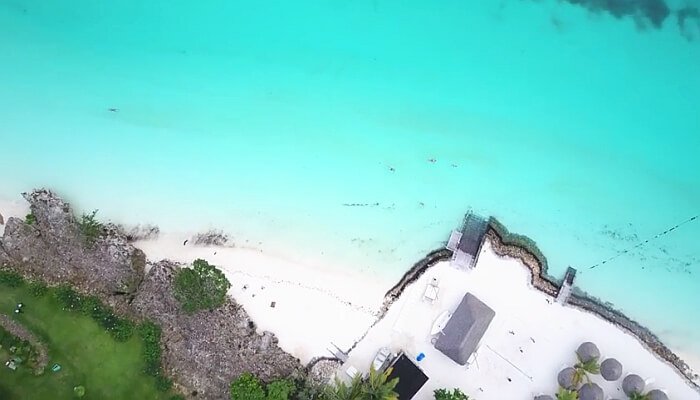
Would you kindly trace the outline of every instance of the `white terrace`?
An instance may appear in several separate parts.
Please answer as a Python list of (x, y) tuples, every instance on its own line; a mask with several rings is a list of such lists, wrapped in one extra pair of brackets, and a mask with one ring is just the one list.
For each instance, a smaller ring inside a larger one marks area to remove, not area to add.
[[(598, 344), (603, 357), (615, 357), (623, 363), (624, 375), (634, 372), (645, 378), (656, 377), (658, 386), (650, 378), (648, 388), (664, 388), (671, 398), (691, 399), (697, 396), (670, 367), (645, 350), (638, 341), (600, 318), (557, 303), (550, 297), (529, 287), (529, 271), (518, 262), (499, 258), (492, 251), (489, 245), (485, 243), (475, 269), (459, 270), (450, 266), (449, 262), (440, 263), (430, 269), (406, 290), (392, 306), (384, 319), (377, 323), (350, 353), (348, 361), (338, 373), (341, 378), (346, 376), (345, 370), (350, 367), (366, 373), (379, 348), (386, 346), (396, 353), (402, 350), (415, 361), (420, 352), (426, 356), (417, 364), (430, 379), (414, 398), (419, 399), (433, 399), (432, 392), (438, 388), (457, 388), (479, 400), (528, 400), (539, 394), (547, 393), (553, 395), (557, 388), (556, 377), (559, 370), (575, 362), (575, 350), (583, 341), (592, 341)], [(453, 312), (467, 291), (472, 293), (495, 311), (496, 315), (476, 351), (466, 366), (459, 365), (433, 347), (430, 333), (437, 318), (446, 310)], [(597, 376), (594, 380), (604, 389), (608, 398), (622, 397), (620, 389), (621, 381), (610, 383)], [(439, 288), (435, 301), (425, 298), (426, 289), (435, 279)]]

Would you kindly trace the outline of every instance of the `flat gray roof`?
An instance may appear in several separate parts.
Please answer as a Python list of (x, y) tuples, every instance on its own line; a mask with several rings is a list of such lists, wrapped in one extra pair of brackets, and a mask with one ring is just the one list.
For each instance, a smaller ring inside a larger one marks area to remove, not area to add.
[(495, 312), (471, 293), (467, 293), (463, 298), (461, 302), (440, 334), (439, 334), (434, 346), (444, 354), (456, 362), (461, 365), (465, 365), (471, 355), (476, 349), (491, 322), (495, 316)]

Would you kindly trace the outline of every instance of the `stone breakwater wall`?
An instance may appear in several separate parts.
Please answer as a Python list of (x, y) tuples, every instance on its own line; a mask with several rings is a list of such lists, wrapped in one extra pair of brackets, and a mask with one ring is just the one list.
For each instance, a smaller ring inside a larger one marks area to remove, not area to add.
[(361, 337), (357, 339), (347, 352), (352, 351), (366, 336), (371, 329), (384, 318), (390, 307), (400, 296), (408, 285), (414, 282), (425, 272), (431, 267), (442, 261), (447, 261), (451, 259), (453, 251), (443, 248), (432, 251), (429, 253), (411, 267), (390, 290), (386, 292), (382, 306), (377, 314), (377, 318)]
[(443, 261), (447, 261), (451, 259), (453, 253), (451, 250), (443, 249), (434, 250), (413, 265), (389, 291), (385, 294), (383, 304), (379, 314), (380, 315), (379, 320), (383, 317), (395, 300), (396, 301), (403, 292), (407, 286), (414, 282), (427, 270), (439, 262)]
[[(579, 290), (575, 290), (569, 298), (567, 304), (587, 312), (595, 314), (619, 327), (633, 335), (647, 348), (676, 369), (696, 391), (700, 392), (700, 375), (696, 374), (683, 360), (674, 353), (655, 335), (647, 328), (628, 317), (620, 311), (613, 308), (601, 301)], [(555, 298), (561, 286), (561, 280), (556, 280), (548, 274), (546, 259), (533, 240), (521, 235), (511, 233), (495, 219), (491, 217), (490, 224), (486, 237), (496, 254), (502, 257), (509, 257), (517, 259), (523, 263), (531, 272), (531, 284), (538, 290)]]

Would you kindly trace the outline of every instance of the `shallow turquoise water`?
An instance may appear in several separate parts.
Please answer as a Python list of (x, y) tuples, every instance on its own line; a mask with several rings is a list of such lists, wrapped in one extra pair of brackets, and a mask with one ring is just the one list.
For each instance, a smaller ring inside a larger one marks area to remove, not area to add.
[[(85, 209), (100, 208), (102, 217), (128, 222), (154, 222), (166, 229), (190, 230), (213, 226), (231, 231), (238, 245), (254, 245), (305, 260), (398, 275), (420, 256), (443, 241), (468, 208), (500, 219), (512, 230), (534, 237), (550, 260), (552, 275), (561, 275), (568, 264), (580, 268), (580, 287), (614, 304), (654, 330), (673, 347), (700, 354), (700, 320), (688, 318), (700, 302), (700, 222), (694, 222), (593, 271), (586, 268), (700, 212), (700, 73), (700, 42), (686, 39), (670, 16), (661, 29), (640, 30), (633, 18), (619, 18), (554, 1), (445, 2), (411, 1), (179, 1), (121, 2), (4, 0), (0, 2), (0, 131), (2, 183), (1, 194), (6, 197), (35, 186), (52, 186)], [(688, 23), (686, 36), (697, 33)]]

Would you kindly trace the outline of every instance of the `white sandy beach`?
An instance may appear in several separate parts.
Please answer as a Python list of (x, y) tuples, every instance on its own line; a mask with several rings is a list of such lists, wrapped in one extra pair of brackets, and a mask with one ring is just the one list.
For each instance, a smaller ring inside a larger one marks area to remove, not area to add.
[[(403, 350), (412, 357), (423, 351), (427, 357), (419, 364), (431, 378), (416, 398), (429, 400), (435, 387), (460, 387), (480, 400), (497, 399), (530, 399), (535, 394), (556, 392), (556, 374), (562, 368), (575, 362), (574, 351), (582, 341), (593, 341), (600, 347), (603, 357), (615, 357), (623, 363), (625, 373), (636, 373), (647, 379), (648, 389), (662, 388), (674, 399), (700, 399), (700, 395), (691, 388), (673, 368), (645, 349), (639, 340), (599, 317), (567, 306), (562, 306), (529, 285), (529, 270), (516, 260), (499, 258), (486, 244), (476, 268), (468, 272), (458, 271), (446, 263), (440, 263), (430, 269), (395, 302), (383, 320), (375, 326), (350, 354), (350, 364), (360, 370), (367, 370), (379, 347), (388, 345), (395, 351)], [(328, 356), (331, 342), (345, 350), (366, 332), (381, 304), (383, 295), (395, 282), (372, 281), (372, 277), (334, 269), (311, 268), (249, 249), (182, 246), (186, 236), (164, 235), (155, 240), (136, 243), (152, 259), (166, 258), (187, 263), (200, 256), (221, 267), (233, 283), (231, 295), (246, 308), (261, 330), (269, 330), (278, 336), (280, 346), (305, 362), (317, 356)], [(428, 333), (435, 318), (445, 309), (454, 309), (466, 291), (473, 293), (497, 312), (479, 350), (476, 363), (467, 369), (454, 363), (431, 346)], [(431, 277), (438, 277), (441, 287), (438, 300), (430, 306), (420, 301), (426, 284)], [(607, 383), (599, 377), (595, 379), (610, 396), (625, 397), (618, 393), (621, 382)]]
[[(549, 297), (529, 286), (529, 271), (516, 260), (499, 258), (486, 243), (475, 269), (467, 272), (457, 270), (446, 262), (440, 263), (430, 269), (405, 291), (384, 318), (350, 354), (349, 364), (360, 370), (367, 369), (379, 347), (388, 346), (395, 352), (402, 350), (413, 358), (421, 352), (427, 356), (418, 364), (430, 378), (416, 398), (430, 400), (433, 389), (444, 387), (458, 387), (479, 400), (530, 399), (539, 394), (554, 394), (557, 389), (556, 374), (563, 368), (576, 362), (574, 351), (583, 341), (592, 341), (600, 347), (602, 359), (610, 357), (618, 359), (623, 365), (623, 376), (634, 372), (647, 380), (647, 390), (658, 388), (667, 392), (672, 399), (700, 399), (700, 394), (694, 391), (673, 368), (645, 349), (637, 339), (608, 322), (592, 314), (558, 304)], [(474, 361), (467, 367), (458, 365), (431, 346), (429, 333), (434, 320), (445, 310), (454, 310), (466, 292), (472, 293), (494, 310), (496, 315), (480, 344)], [(592, 379), (606, 391), (607, 398), (624, 398), (620, 387), (622, 381), (606, 382), (599, 376)], [(439, 280), (441, 289), (438, 300), (431, 304), (421, 300), (427, 283), (434, 277)]]
[(223, 247), (201, 247), (183, 244), (188, 235), (161, 235), (157, 239), (135, 243), (152, 260), (168, 259), (189, 264), (195, 259), (202, 258), (221, 268), (232, 283), (230, 293), (238, 303), (242, 304), (257, 324), (259, 329), (274, 332), (278, 338), (281, 347), (305, 363), (315, 357), (333, 355), (328, 351), (332, 342), (342, 349), (347, 349), (362, 335), (373, 322), (382, 303), (384, 294), (394, 282), (375, 280), (363, 274), (332, 268), (323, 269), (307, 267), (254, 249)]
[[(554, 394), (557, 388), (556, 375), (560, 369), (575, 362), (574, 351), (582, 341), (594, 341), (600, 349), (603, 357), (615, 357), (623, 363), (624, 373), (636, 373), (647, 379), (648, 389), (661, 388), (673, 399), (692, 400), (700, 397), (673, 368), (645, 349), (637, 339), (597, 316), (558, 304), (529, 285), (529, 270), (516, 260), (499, 258), (486, 243), (475, 269), (465, 272), (454, 269), (446, 262), (435, 265), (408, 287), (382, 320), (366, 333), (376, 318), (385, 293), (396, 282), (377, 279), (370, 275), (334, 268), (313, 268), (254, 249), (182, 245), (187, 234), (161, 234), (157, 239), (138, 242), (136, 246), (144, 250), (150, 260), (168, 259), (188, 263), (197, 258), (203, 258), (223, 269), (232, 283), (230, 293), (248, 312), (261, 330), (272, 331), (279, 339), (279, 345), (305, 363), (317, 356), (330, 356), (331, 342), (346, 350), (367, 333), (351, 353), (348, 364), (366, 372), (379, 347), (389, 346), (395, 351), (404, 350), (411, 358), (422, 352), (427, 356), (418, 364), (431, 379), (415, 398), (432, 400), (432, 390), (442, 387), (458, 387), (478, 400), (529, 399), (540, 393)], [(471, 292), (492, 308), (497, 313), (477, 352), (476, 360), (468, 368), (457, 365), (432, 347), (428, 334), (435, 318), (445, 310), (453, 310), (466, 292)], [(26, 215), (27, 207), (23, 202), (0, 203), (0, 212), (5, 217)], [(440, 281), (438, 300), (431, 304), (421, 300), (426, 283), (434, 277)], [(597, 377), (595, 381), (603, 387), (610, 398), (624, 398), (619, 389), (621, 382), (609, 383)], [(685, 361), (695, 363), (699, 360), (691, 356)], [(698, 371), (699, 364), (690, 364)]]

